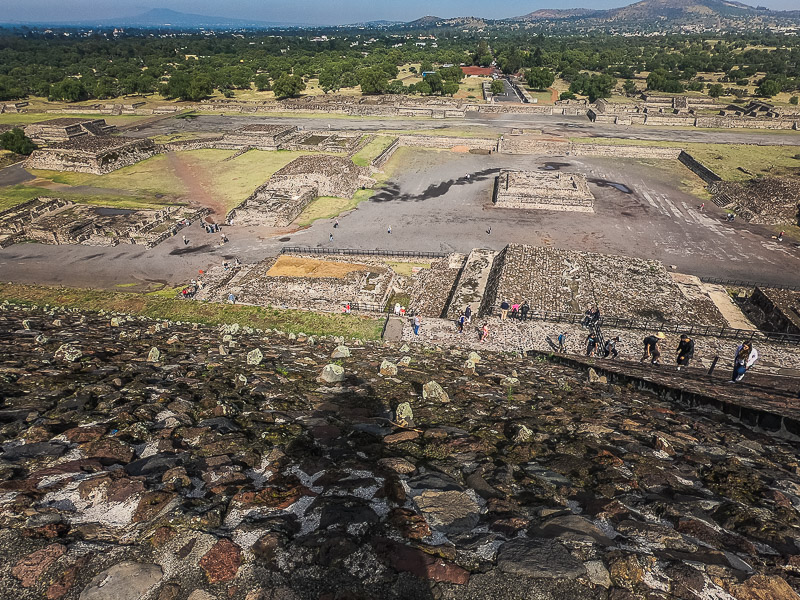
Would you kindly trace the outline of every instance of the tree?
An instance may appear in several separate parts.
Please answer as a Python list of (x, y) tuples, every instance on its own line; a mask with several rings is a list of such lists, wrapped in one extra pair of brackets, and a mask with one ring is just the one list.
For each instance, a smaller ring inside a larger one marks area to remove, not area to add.
[(83, 83), (79, 80), (71, 78), (67, 78), (51, 86), (48, 98), (52, 101), (76, 102), (88, 99), (88, 93)]
[(764, 78), (760, 83), (756, 90), (756, 94), (760, 96), (769, 97), (777, 95), (781, 90), (781, 85), (777, 80), (773, 79), (768, 79)]
[(337, 67), (330, 66), (322, 69), (319, 75), (319, 84), (321, 88), (326, 94), (331, 91), (338, 91), (341, 87), (341, 70)]
[(306, 86), (301, 77), (294, 75), (283, 74), (274, 83), (273, 88), (276, 98), (284, 98), (295, 97), (299, 95), (301, 91), (305, 90)]
[(29, 155), (37, 148), (30, 138), (26, 137), (22, 129), (18, 128), (17, 127), (0, 135), (0, 148), (10, 151), (17, 154)]
[(463, 80), (464, 76), (462, 69), (458, 66), (454, 66), (450, 67), (445, 67), (439, 69), (438, 73), (443, 80), (447, 82), (452, 82), (459, 83)]
[(406, 87), (402, 81), (396, 79), (389, 82), (385, 93), (392, 94), (402, 94), (406, 92)]
[(450, 81), (446, 81), (442, 87), (442, 91), (443, 95), (452, 96), (459, 91), (460, 87), (458, 83)]
[(359, 71), (358, 76), (358, 82), (361, 87), (362, 94), (383, 94), (388, 87), (388, 78), (385, 72), (379, 66)]
[(628, 78), (623, 84), (623, 91), (628, 95), (632, 95), (636, 93), (637, 87), (634, 81)]
[(342, 73), (340, 83), (342, 88), (347, 88), (354, 87), (358, 84), (358, 80), (355, 74), (351, 71), (346, 71)]
[(576, 98), (575, 94), (570, 91), (565, 91), (560, 94), (559, 99), (562, 100), (569, 100), (574, 99)]
[(24, 88), (16, 81), (12, 77), (6, 76), (0, 76), (0, 101), (14, 100), (25, 97), (26, 93)]
[(198, 101), (210, 95), (213, 91), (213, 85), (209, 76), (202, 74), (193, 77), (190, 81), (187, 92), (181, 99), (183, 100)]
[(791, 98), (790, 96), (789, 103), (792, 105), (798, 105), (799, 100), (798, 96), (792, 96)]
[(497, 79), (492, 81), (491, 85), (490, 90), (493, 95), (499, 95), (503, 93), (505, 88), (503, 80)]
[(526, 79), (528, 84), (532, 89), (539, 90), (545, 90), (553, 84), (555, 79), (553, 72), (546, 68), (539, 68), (535, 67), (528, 70), (526, 74)]
[(265, 74), (257, 74), (254, 79), (254, 83), (258, 91), (267, 91), (271, 90), (271, 86), (270, 79), (269, 75)]
[(708, 95), (712, 98), (717, 98), (723, 95), (724, 91), (722, 84), (717, 83), (715, 84), (709, 84), (708, 89)]

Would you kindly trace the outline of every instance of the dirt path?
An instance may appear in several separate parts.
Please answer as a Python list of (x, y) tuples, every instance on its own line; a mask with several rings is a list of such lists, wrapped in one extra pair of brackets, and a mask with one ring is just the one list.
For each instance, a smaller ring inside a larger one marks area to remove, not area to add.
[(559, 96), (560, 96), (559, 92), (555, 88), (551, 87), (547, 89), (551, 92), (551, 102), (554, 103), (559, 100)]
[(205, 175), (202, 171), (184, 162), (178, 154), (173, 152), (166, 153), (168, 164), (174, 173), (184, 184), (188, 192), (188, 199), (190, 203), (210, 208), (216, 219), (210, 219), (212, 222), (216, 220), (220, 221), (224, 220), (225, 214), (225, 207), (223, 203), (215, 198), (213, 194), (210, 190), (210, 183), (206, 180)]

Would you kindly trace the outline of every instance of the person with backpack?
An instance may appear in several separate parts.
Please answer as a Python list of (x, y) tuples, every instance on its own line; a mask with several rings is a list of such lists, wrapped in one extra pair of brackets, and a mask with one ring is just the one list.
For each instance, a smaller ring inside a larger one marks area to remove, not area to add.
[(457, 322), (457, 326), (458, 330), (459, 333), (463, 334), (464, 330), (464, 326), (466, 321), (466, 316), (462, 313), (459, 318)]
[(751, 341), (744, 341), (737, 349), (735, 357), (732, 377), (731, 382), (737, 382), (741, 381), (745, 374), (757, 360), (759, 356), (758, 352), (752, 345)]
[(662, 332), (657, 332), (656, 334), (648, 336), (643, 340), (644, 351), (640, 361), (641, 363), (651, 358), (651, 364), (655, 365), (659, 365), (660, 352), (659, 343), (661, 341), (667, 336)]
[(682, 334), (676, 350), (677, 370), (680, 371), (683, 367), (687, 367), (691, 358), (693, 358), (695, 345), (693, 340), (686, 334)]
[(566, 347), (567, 333), (563, 332), (558, 335), (557, 339), (558, 343), (558, 351), (561, 353), (566, 353)]
[(530, 307), (526, 299), (526, 301), (524, 301), (520, 308), (520, 310), (521, 320), (525, 321), (530, 310)]
[(621, 339), (617, 336), (606, 341), (604, 347), (604, 358), (608, 358), (615, 359), (619, 356), (619, 352), (616, 348), (616, 345)]

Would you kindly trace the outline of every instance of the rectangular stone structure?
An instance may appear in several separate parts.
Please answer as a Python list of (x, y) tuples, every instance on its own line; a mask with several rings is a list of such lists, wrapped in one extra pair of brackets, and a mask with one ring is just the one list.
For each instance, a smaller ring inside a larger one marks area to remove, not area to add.
[(593, 212), (594, 197), (588, 187), (585, 177), (579, 174), (558, 172), (501, 170), (497, 178), (493, 200), (496, 207), (501, 208), (587, 212)]

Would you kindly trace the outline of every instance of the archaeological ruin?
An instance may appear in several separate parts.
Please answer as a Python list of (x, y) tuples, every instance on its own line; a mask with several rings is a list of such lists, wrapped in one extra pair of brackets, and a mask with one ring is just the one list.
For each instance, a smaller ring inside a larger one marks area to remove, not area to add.
[(70, 171), (97, 174), (104, 174), (136, 163), (151, 157), (157, 153), (156, 145), (148, 139), (133, 138), (118, 136), (81, 136), (64, 142), (58, 142), (34, 151), (25, 163), (25, 168), (61, 171)]
[(742, 182), (719, 181), (711, 183), (709, 190), (715, 203), (722, 208), (735, 211), (738, 216), (749, 222), (770, 225), (795, 225), (800, 223), (800, 184), (797, 177), (764, 177)]
[(116, 126), (106, 124), (105, 119), (63, 118), (57, 118), (26, 125), (24, 129), (25, 135), (33, 140), (36, 144), (41, 145), (64, 142), (86, 136), (101, 136), (110, 135), (116, 131)]
[(176, 234), (179, 230), (207, 213), (207, 209), (192, 209), (185, 207), (166, 207), (160, 210), (132, 210), (102, 207), (75, 203), (59, 198), (39, 197), (0, 212), (0, 247), (26, 241), (34, 241), (47, 244), (78, 244), (94, 246), (112, 246), (122, 243), (134, 244), (151, 247)]
[(494, 205), (498, 208), (508, 208), (588, 212), (593, 212), (594, 197), (588, 187), (585, 177), (576, 173), (537, 171), (518, 171), (502, 169), (496, 179), (493, 199)]
[(252, 124), (240, 128), (232, 132), (224, 134), (223, 138), (215, 143), (216, 147), (222, 149), (236, 149), (249, 148), (261, 150), (278, 150), (282, 142), (289, 136), (297, 131), (297, 126), (290, 126), (266, 124)]

